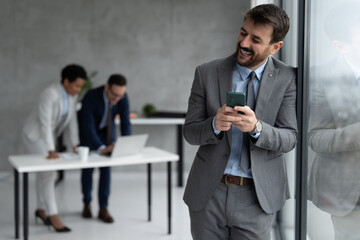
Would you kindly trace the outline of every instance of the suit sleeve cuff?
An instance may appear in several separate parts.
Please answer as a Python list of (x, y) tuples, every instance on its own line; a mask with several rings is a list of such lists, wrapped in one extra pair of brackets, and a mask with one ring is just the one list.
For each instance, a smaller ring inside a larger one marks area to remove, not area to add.
[(101, 151), (103, 149), (107, 147), (105, 145), (101, 145), (97, 150), (97, 151)]
[(257, 132), (259, 133), (249, 133), (250, 136), (255, 139), (258, 139), (261, 133), (262, 132)]
[(213, 130), (216, 135), (219, 135), (221, 131), (217, 130), (215, 127), (215, 116), (212, 121), (212, 126)]

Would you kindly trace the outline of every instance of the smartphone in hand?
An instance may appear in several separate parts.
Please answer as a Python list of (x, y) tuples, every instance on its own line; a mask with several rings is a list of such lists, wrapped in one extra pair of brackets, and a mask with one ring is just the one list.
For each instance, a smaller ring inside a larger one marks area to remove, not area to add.
[[(233, 108), (236, 106), (245, 106), (246, 104), (246, 97), (245, 93), (241, 92), (235, 92), (229, 91), (228, 90), (227, 95), (226, 105)], [(239, 111), (240, 114), (244, 114), (243, 112)]]

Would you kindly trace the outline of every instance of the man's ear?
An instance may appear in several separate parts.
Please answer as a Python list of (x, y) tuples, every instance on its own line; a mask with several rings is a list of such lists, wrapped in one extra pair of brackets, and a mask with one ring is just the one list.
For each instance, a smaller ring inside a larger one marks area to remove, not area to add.
[(278, 41), (280, 42), (273, 43), (270, 51), (270, 54), (273, 55), (279, 51), (283, 44), (283, 41)]
[(108, 92), (109, 87), (110, 86), (106, 83), (104, 86), (106, 92), (107, 90)]

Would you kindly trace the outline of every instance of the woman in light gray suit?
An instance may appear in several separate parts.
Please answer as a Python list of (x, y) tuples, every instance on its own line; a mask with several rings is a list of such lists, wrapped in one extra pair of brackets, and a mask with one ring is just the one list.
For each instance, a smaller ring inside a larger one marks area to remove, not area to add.
[[(66, 132), (75, 151), (79, 141), (78, 136), (78, 129), (76, 113), (77, 94), (81, 91), (87, 77), (86, 71), (79, 65), (72, 64), (63, 68), (61, 75), (61, 83), (55, 83), (44, 89), (40, 95), (38, 103), (30, 115), (25, 122), (22, 134), (22, 144), (26, 153), (35, 154), (44, 154), (48, 160), (53, 160), (59, 158), (59, 156), (55, 149), (55, 141), (57, 137)], [(36, 173), (37, 210), (35, 212), (35, 216), (41, 219), (45, 225), (50, 225), (58, 232), (68, 232), (71, 230), (63, 224), (59, 217), (55, 197), (55, 171)]]

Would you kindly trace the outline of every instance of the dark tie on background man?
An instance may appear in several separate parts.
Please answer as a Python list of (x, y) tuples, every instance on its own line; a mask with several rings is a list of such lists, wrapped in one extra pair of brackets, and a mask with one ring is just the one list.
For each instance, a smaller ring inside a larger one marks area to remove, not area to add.
[(109, 105), (107, 117), (107, 146), (108, 146), (112, 144), (112, 107), (110, 103)]
[[(249, 168), (250, 168), (250, 162), (249, 143), (249, 137), (248, 133), (243, 133), (243, 144), (241, 156), (240, 166), (242, 170), (246, 173), (247, 173)], [(247, 87), (247, 106), (248, 106), (253, 110), (254, 110), (255, 104), (255, 97), (253, 83), (254, 79), (256, 75), (254, 71), (252, 71), (249, 75), (249, 81)]]

